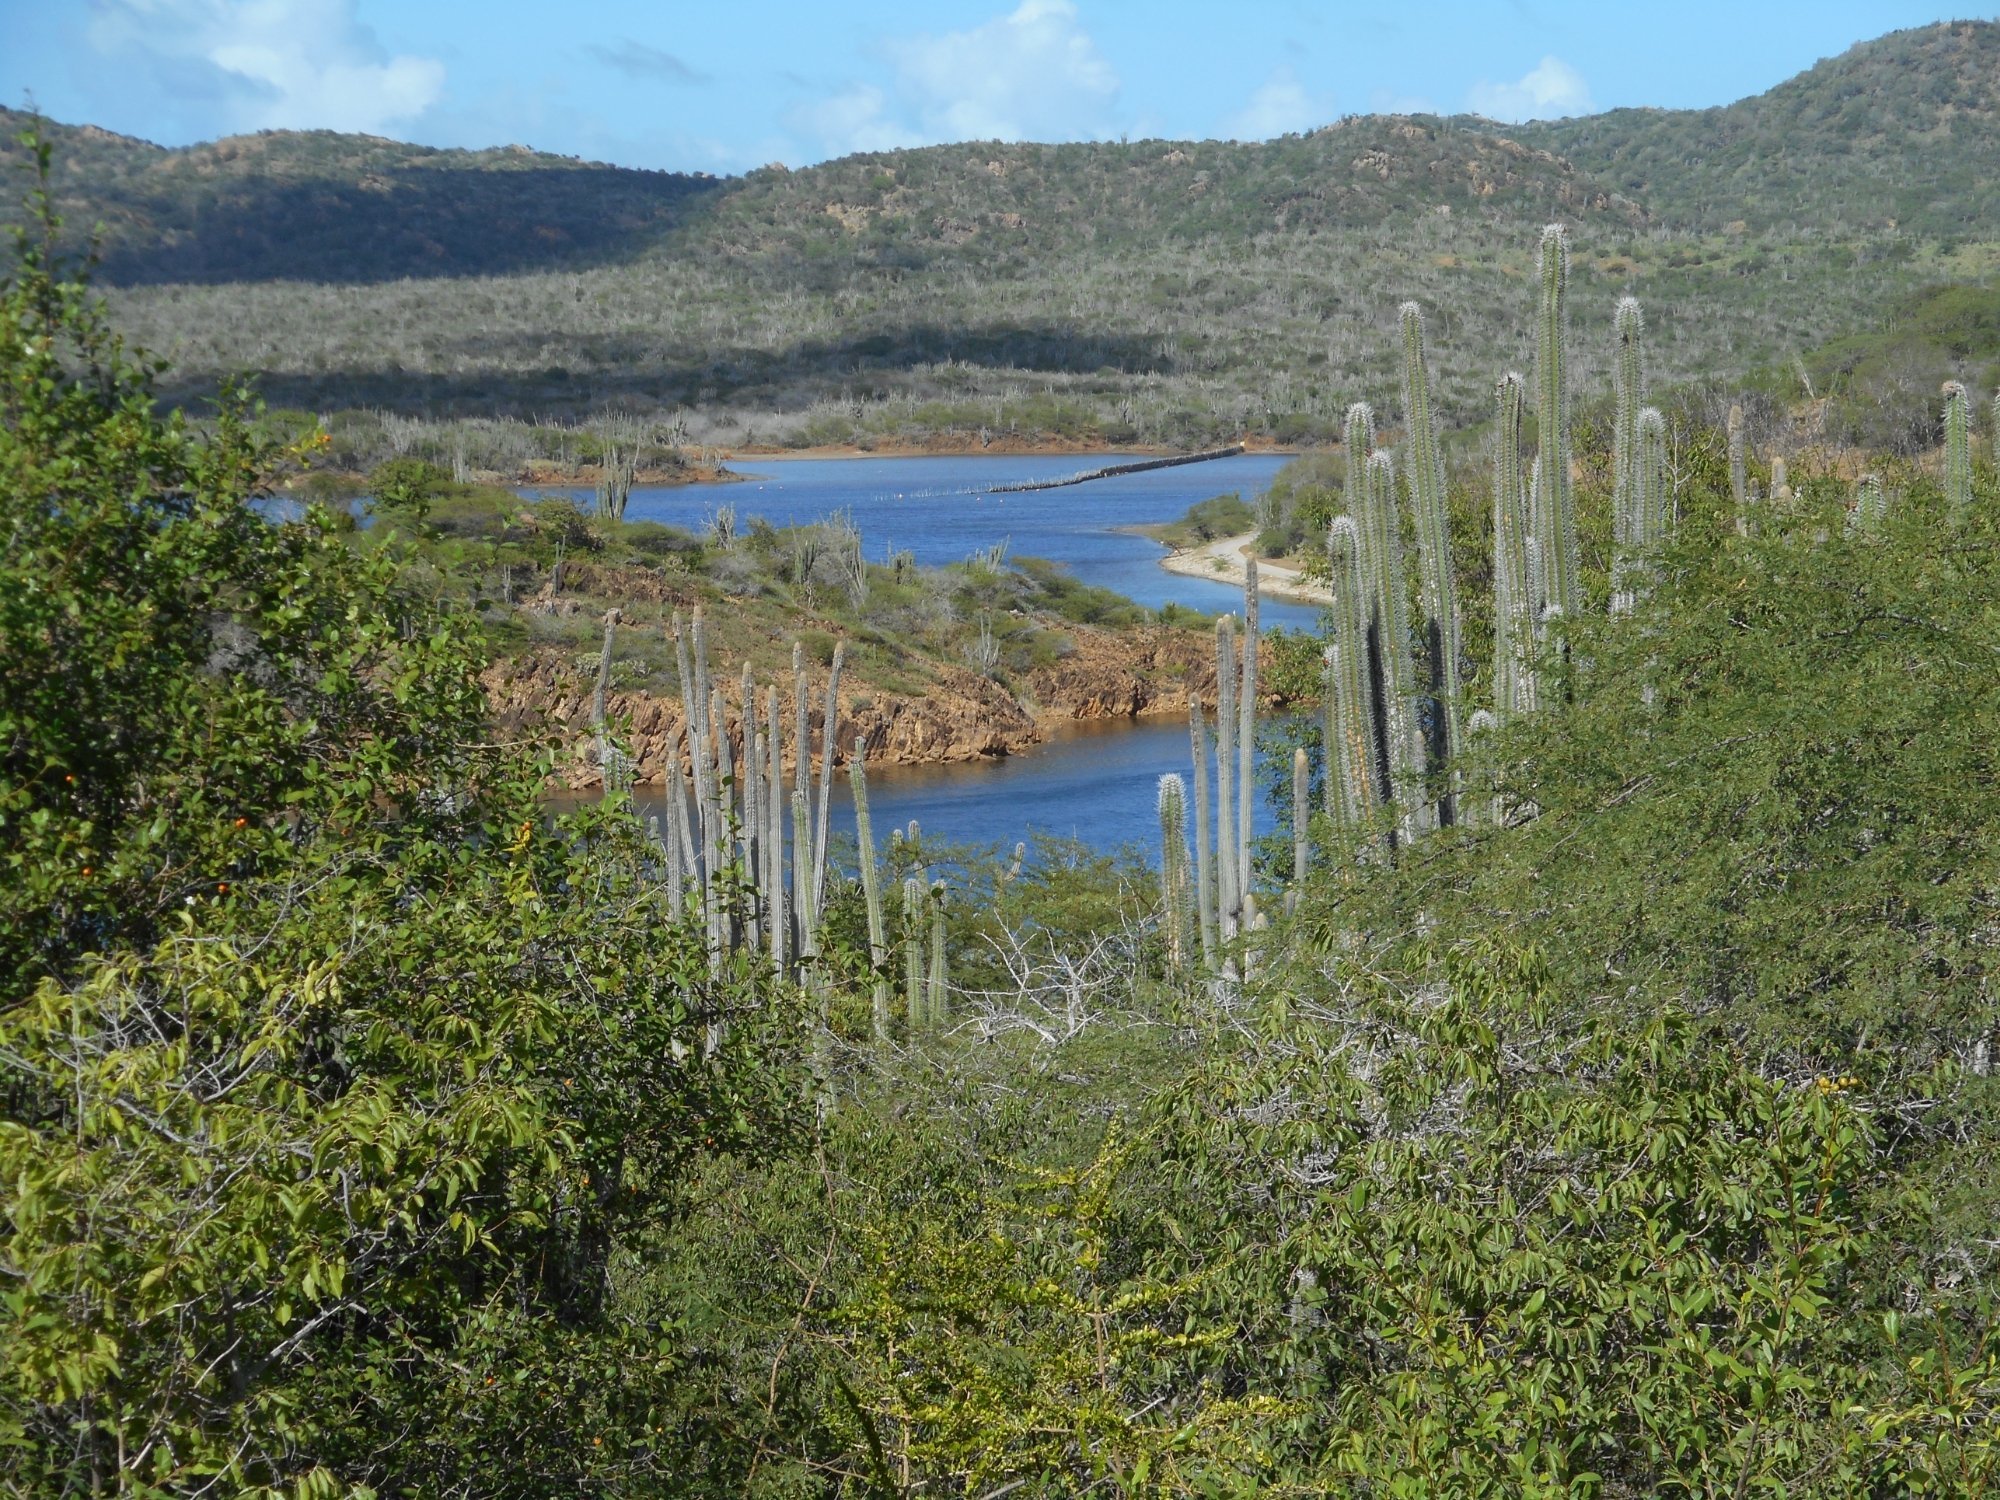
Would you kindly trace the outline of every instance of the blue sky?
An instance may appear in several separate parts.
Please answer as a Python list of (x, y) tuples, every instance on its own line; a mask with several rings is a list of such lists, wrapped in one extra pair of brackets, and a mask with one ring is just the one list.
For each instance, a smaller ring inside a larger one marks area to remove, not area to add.
[(1864, 38), (1949, 17), (2000, 15), (1909, 0), (1819, 0), (1812, 4), (1703, 0), (1638, 5), (1589, 0), (1436, 0), (1426, 5), (1193, 0), (841, 0), (548, 2), (538, 0), (0, 0), (0, 86), (10, 104), (29, 96), (49, 114), (175, 145), (258, 128), (317, 127), (367, 131), (437, 146), (524, 145), (635, 166), (732, 173), (778, 159), (794, 166), (857, 150), (971, 139), (1265, 137), (1372, 110), (1472, 110), (1510, 121), (1628, 105), (1705, 106), (1756, 93)]

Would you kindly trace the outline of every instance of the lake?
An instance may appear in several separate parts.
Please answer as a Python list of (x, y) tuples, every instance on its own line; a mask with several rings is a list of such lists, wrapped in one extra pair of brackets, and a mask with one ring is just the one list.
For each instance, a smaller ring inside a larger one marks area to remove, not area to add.
[[(1227, 584), (1169, 573), (1158, 564), (1165, 551), (1158, 543), (1117, 529), (1177, 520), (1197, 502), (1234, 490), (1248, 500), (1264, 491), (1289, 458), (1285, 455), (1255, 454), (1116, 477), (1058, 489), (1005, 494), (988, 494), (991, 486), (1063, 476), (1140, 455), (929, 456), (898, 458), (737, 460), (730, 467), (747, 476), (739, 482), (633, 489), (626, 519), (655, 521), (698, 532), (719, 507), (733, 507), (739, 532), (756, 516), (780, 526), (810, 523), (844, 509), (860, 531), (871, 561), (907, 549), (921, 565), (945, 565), (1004, 540), (1012, 556), (1036, 556), (1063, 563), (1084, 583), (1105, 587), (1154, 609), (1170, 601), (1209, 613), (1242, 609), (1242, 590)], [(1265, 600), (1259, 613), (1265, 625), (1318, 630), (1318, 607)], [(592, 490), (555, 490), (589, 505)]]
[[(1120, 455), (979, 456), (736, 461), (730, 467), (749, 477), (734, 483), (633, 489), (626, 516), (699, 531), (720, 506), (733, 507), (739, 531), (755, 516), (778, 526), (814, 522), (840, 509), (849, 512), (873, 560), (906, 549), (922, 564), (945, 565), (1005, 539), (1011, 556), (1038, 556), (1064, 564), (1080, 579), (1156, 608), (1171, 601), (1206, 612), (1241, 611), (1242, 590), (1219, 582), (1169, 573), (1158, 565), (1164, 549), (1146, 538), (1116, 529), (1176, 520), (1197, 502), (1232, 490), (1251, 500), (1289, 460), (1284, 455), (1252, 455), (1120, 476), (1053, 490), (990, 494), (991, 486), (1063, 476), (1120, 460)], [(927, 838), (1006, 847), (1039, 833), (1075, 839), (1100, 850), (1133, 843), (1157, 859), (1157, 783), (1164, 772), (1190, 773), (1189, 739), (1183, 719), (1096, 720), (1064, 727), (1050, 742), (1013, 758), (943, 766), (869, 768), (871, 812), (883, 840), (889, 828), (918, 820)], [(1259, 614), (1265, 626), (1319, 631), (1318, 607), (1264, 600)], [(837, 778), (837, 829), (853, 832), (845, 776)], [(1271, 811), (1260, 804), (1258, 831), (1269, 831)], [(591, 490), (564, 492), (588, 504)]]

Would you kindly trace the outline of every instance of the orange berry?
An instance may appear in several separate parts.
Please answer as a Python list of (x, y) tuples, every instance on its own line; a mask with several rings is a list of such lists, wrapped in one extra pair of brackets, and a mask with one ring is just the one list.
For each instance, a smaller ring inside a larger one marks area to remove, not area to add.
[(82, 866), (82, 875), (88, 877), (94, 875), (94, 867), (89, 865)]
[(233, 826), (239, 830), (248, 826), (248, 819), (245, 817), (238, 817), (234, 822)]
[(225, 882), (218, 882), (217, 889), (218, 894), (227, 894), (230, 886)]

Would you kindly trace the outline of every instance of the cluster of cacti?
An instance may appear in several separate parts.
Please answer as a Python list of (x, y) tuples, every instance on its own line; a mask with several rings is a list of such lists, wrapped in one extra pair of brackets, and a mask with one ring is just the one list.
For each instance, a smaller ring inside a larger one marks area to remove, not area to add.
[[(685, 727), (669, 732), (662, 811), (648, 821), (662, 857), (668, 899), (677, 909), (687, 902), (699, 913), (714, 973), (732, 951), (766, 954), (775, 972), (822, 991), (821, 926), (824, 915), (843, 646), (833, 648), (818, 729), (819, 767), (815, 786), (812, 693), (801, 646), (794, 643), (790, 786), (785, 782), (785, 722), (776, 685), (757, 688), (751, 667), (743, 666), (733, 727), (727, 696), (710, 676), (704, 614), (697, 608), (686, 626), (678, 615), (672, 624)], [(911, 1025), (934, 1024), (949, 1015), (944, 884), (928, 881), (918, 866), (914, 899), (906, 883), (905, 974)], [(889, 946), (867, 800), (863, 743), (857, 741), (850, 758), (861, 880), (868, 920), (873, 1026), (878, 1038), (889, 1034)], [(593, 701), (593, 720), (607, 792), (629, 787), (630, 764), (608, 730), (605, 703), (618, 611), (609, 611)]]
[[(895, 941), (901, 952), (906, 1023), (911, 1033), (942, 1025), (949, 1020), (946, 901), (947, 888), (942, 880), (932, 880), (923, 860), (919, 824), (913, 819), (905, 830), (892, 830), (890, 842), (890, 868), (904, 870), (901, 918)], [(886, 925), (879, 903), (879, 885), (869, 881), (877, 893), (869, 899), (870, 936)], [(854, 760), (858, 810), (865, 801), (865, 776), (860, 773), (861, 760)], [(886, 1032), (886, 1003), (877, 1010), (878, 1038)]]
[[(1190, 726), (1194, 779), (1192, 831), (1195, 854), (1192, 872), (1182, 869), (1171, 887), (1163, 880), (1163, 911), (1171, 957), (1176, 948), (1191, 957), (1193, 944), (1180, 927), (1190, 892), (1204, 965), (1213, 967), (1236, 935), (1260, 925), (1254, 886), (1252, 834), (1256, 792), (1255, 751), (1257, 696), (1257, 658), (1260, 644), (1258, 571), (1254, 557), (1247, 561), (1245, 626), (1239, 655), (1235, 616), (1223, 615), (1216, 623), (1217, 705), (1213, 750), (1216, 798), (1212, 825), (1209, 814), (1209, 737), (1198, 700), (1190, 699)], [(1170, 795), (1185, 824), (1186, 787), (1175, 776), (1173, 793), (1161, 782), (1163, 862), (1174, 858), (1168, 828)]]
[[(820, 983), (819, 959), (843, 648), (837, 644), (831, 659), (820, 726), (816, 821), (812, 767), (814, 740), (809, 682), (800, 646), (793, 649), (792, 777), (788, 789), (785, 776), (785, 728), (777, 686), (758, 689), (748, 663), (742, 670), (733, 725), (728, 697), (710, 674), (704, 614), (697, 608), (690, 622), (674, 617), (672, 629), (684, 713), (666, 741), (662, 811), (648, 820), (661, 856), (668, 898), (678, 909), (685, 901), (699, 914), (714, 972), (731, 952), (760, 952), (779, 974), (816, 986)], [(610, 733), (605, 706), (619, 612), (608, 612), (592, 704), (593, 724), (607, 792), (628, 789), (632, 764)]]
[[(1325, 810), (1343, 845), (1366, 852), (1365, 832), (1389, 808), (1384, 852), (1458, 817), (1498, 815), (1489, 795), (1459, 809), (1456, 761), (1463, 747), (1458, 621), (1442, 458), (1433, 415), (1421, 312), (1408, 302), (1400, 309), (1407, 446), (1403, 486), (1418, 547), (1420, 618), (1414, 640), (1422, 671), (1414, 664), (1395, 460), (1375, 448), (1372, 410), (1359, 402), (1347, 414), (1346, 514), (1334, 517), (1327, 540), (1331, 586), (1324, 708)], [(1571, 468), (1567, 333), (1567, 239), (1561, 225), (1550, 225), (1540, 243), (1535, 399), (1537, 448), (1531, 465), (1523, 447), (1530, 384), (1511, 372), (1497, 382), (1492, 497), (1494, 613), (1493, 708), (1476, 716), (1481, 730), (1538, 708), (1544, 697), (1538, 670), (1556, 620), (1577, 613), (1581, 596), (1581, 560)], [(1614, 538), (1613, 612), (1634, 608), (1647, 554), (1673, 527), (1664, 417), (1644, 402), (1643, 311), (1627, 296), (1615, 307)], [(1732, 417), (1732, 480), (1741, 487), (1741, 417)]]

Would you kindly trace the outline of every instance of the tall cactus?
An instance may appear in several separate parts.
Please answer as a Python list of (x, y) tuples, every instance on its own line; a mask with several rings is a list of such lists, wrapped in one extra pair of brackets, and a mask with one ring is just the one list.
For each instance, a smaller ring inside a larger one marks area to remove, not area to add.
[(1385, 799), (1397, 806), (1399, 831), (1405, 839), (1413, 838), (1427, 826), (1427, 806), (1423, 793), (1421, 732), (1415, 708), (1415, 670), (1412, 655), (1400, 521), (1393, 461), (1387, 451), (1377, 451), (1367, 460), (1368, 504), (1362, 555), (1369, 572), (1374, 611), (1370, 646), (1375, 668), (1376, 714), (1382, 726), (1387, 760), (1383, 770)]
[(950, 1021), (949, 978), (947, 960), (947, 915), (948, 889), (942, 880), (934, 880), (931, 886), (930, 958), (927, 993), (927, 1010), (929, 1022), (934, 1028), (941, 1028)]
[(902, 942), (904, 961), (906, 1021), (912, 1035), (926, 1024), (924, 987), (926, 926), (923, 922), (924, 888), (914, 875), (903, 881)]
[(1177, 972), (1186, 966), (1190, 954), (1189, 911), (1192, 884), (1188, 875), (1188, 849), (1186, 831), (1187, 796), (1184, 780), (1176, 773), (1166, 773), (1158, 779), (1157, 806), (1161, 835), (1162, 932), (1165, 938), (1169, 968)]
[(1567, 359), (1567, 307), (1568, 241), (1565, 229), (1558, 223), (1547, 226), (1542, 233), (1539, 264), (1540, 302), (1536, 367), (1539, 485), (1537, 495), (1536, 533), (1548, 579), (1548, 602), (1557, 605), (1564, 616), (1576, 616), (1580, 603), (1580, 559), (1571, 471), (1572, 450)]
[(629, 790), (629, 778), (623, 753), (610, 736), (607, 720), (607, 693), (616, 629), (622, 613), (615, 607), (607, 610), (603, 618), (604, 632), (594, 687), (592, 705), (592, 722), (602, 783), (605, 793), (621, 793)]
[(1972, 473), (1970, 443), (1970, 404), (1966, 387), (1958, 381), (1948, 381), (1943, 385), (1945, 446), (1945, 491), (1948, 514), (1954, 523), (1963, 522), (1969, 512), (1972, 498)]
[[(1435, 429), (1421, 310), (1415, 302), (1404, 302), (1399, 311), (1403, 350), (1403, 391), (1408, 443), (1405, 477), (1411, 500), (1419, 553), (1422, 658), (1420, 690), (1425, 698), (1428, 759), (1433, 770), (1447, 765), (1461, 744), (1459, 632), (1443, 460)], [(1433, 821), (1449, 823), (1455, 814), (1450, 788), (1441, 788)]]
[(1212, 855), (1208, 769), (1209, 745), (1198, 696), (1189, 693), (1189, 718), (1193, 771), (1192, 840), (1195, 852), (1195, 902), (1204, 967), (1213, 970), (1217, 955), (1217, 907)]
[(1634, 296), (1621, 296), (1614, 309), (1614, 426), (1613, 430), (1614, 540), (1618, 545), (1634, 545), (1632, 532), (1638, 413), (1645, 400), (1643, 349), (1644, 316), (1641, 305)]
[[(1344, 718), (1341, 701), (1343, 668), (1339, 629), (1330, 627), (1322, 652), (1323, 666), (1321, 736), (1325, 774), (1323, 780), (1323, 813), (1339, 847), (1348, 847), (1358, 820), (1353, 788), (1347, 775), (1341, 748)], [(1330, 601), (1329, 616), (1334, 612)]]
[[(826, 874), (830, 828), (831, 790), (837, 746), (839, 718), (839, 682), (844, 658), (844, 641), (836, 641), (831, 657), (825, 695), (821, 734), (822, 753), (816, 821), (812, 858), (813, 864), (812, 887), (815, 894), (815, 923), (822, 913), (826, 890)], [(857, 756), (861, 742), (857, 741)]]
[(1237, 727), (1235, 630), (1233, 616), (1223, 615), (1216, 622), (1217, 685), (1216, 750), (1217, 775), (1216, 854), (1219, 935), (1224, 942), (1236, 936), (1241, 918), (1241, 889), (1238, 882), (1239, 863), (1235, 852), (1235, 735)]
[(776, 686), (767, 686), (765, 693), (765, 739), (768, 758), (765, 782), (764, 821), (765, 851), (762, 870), (770, 951), (777, 973), (786, 973), (791, 925), (786, 909), (785, 872), (785, 831), (787, 804), (782, 773), (781, 723)]
[(1310, 852), (1309, 834), (1310, 820), (1309, 782), (1310, 778), (1309, 758), (1304, 748), (1295, 748), (1292, 765), (1292, 823), (1293, 857), (1291, 880), (1285, 898), (1287, 913), (1294, 911), (1307, 876)]
[(857, 740), (850, 761), (849, 770), (856, 820), (857, 851), (867, 918), (872, 979), (872, 1026), (876, 1041), (887, 1041), (889, 1033), (890, 1003), (887, 972), (888, 953), (881, 892), (868, 806), (865, 769), (864, 744)]
[(1637, 516), (1640, 527), (1638, 545), (1649, 549), (1657, 546), (1672, 534), (1674, 523), (1674, 497), (1667, 481), (1667, 435), (1664, 415), (1655, 408), (1645, 407), (1639, 412), (1636, 424), (1635, 483)]
[(1638, 491), (1639, 410), (1643, 402), (1643, 310), (1636, 299), (1627, 295), (1618, 301), (1614, 313), (1615, 358), (1614, 363), (1613, 490), (1614, 543), (1611, 612), (1615, 615), (1629, 612), (1634, 604), (1633, 555), (1645, 549), (1650, 522), (1643, 512)]
[(1746, 537), (1752, 534), (1754, 527), (1751, 499), (1747, 479), (1746, 435), (1744, 413), (1740, 404), (1732, 404), (1727, 414), (1726, 431), (1729, 478), (1737, 535)]
[(1252, 836), (1256, 792), (1255, 761), (1258, 656), (1260, 645), (1258, 562), (1253, 554), (1246, 559), (1245, 582), (1245, 626), (1242, 644), (1242, 667), (1240, 679), (1237, 789), (1238, 793), (1236, 846), (1238, 892), (1247, 894), (1253, 889)]
[(1522, 452), (1526, 390), (1521, 376), (1510, 372), (1497, 383), (1495, 453), (1493, 487), (1494, 573), (1494, 714), (1501, 723), (1537, 708), (1538, 686), (1535, 666), (1541, 598), (1535, 563), (1536, 547)]
[(1332, 584), (1330, 662), (1333, 685), (1329, 733), (1326, 746), (1327, 777), (1342, 787), (1339, 805), (1349, 815), (1340, 823), (1345, 843), (1353, 848), (1371, 821), (1380, 800), (1381, 766), (1387, 762), (1387, 748), (1375, 714), (1369, 638), (1372, 603), (1361, 555), (1361, 529), (1352, 515), (1335, 516), (1329, 527), (1328, 548)]

